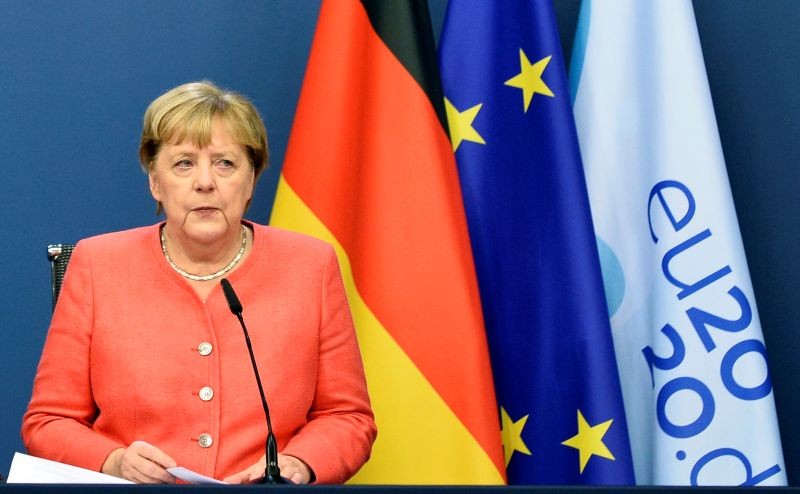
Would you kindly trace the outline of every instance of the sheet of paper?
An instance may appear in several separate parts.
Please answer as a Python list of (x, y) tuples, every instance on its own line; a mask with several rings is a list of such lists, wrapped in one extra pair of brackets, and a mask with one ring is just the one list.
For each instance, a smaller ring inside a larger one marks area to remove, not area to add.
[(8, 477), (7, 483), (30, 483), (43, 484), (47, 483), (80, 484), (131, 484), (132, 482), (120, 478), (81, 468), (16, 452), (13, 458)]
[(202, 475), (182, 467), (176, 467), (172, 468), (168, 468), (167, 471), (177, 478), (194, 484), (226, 484), (226, 483), (216, 479)]

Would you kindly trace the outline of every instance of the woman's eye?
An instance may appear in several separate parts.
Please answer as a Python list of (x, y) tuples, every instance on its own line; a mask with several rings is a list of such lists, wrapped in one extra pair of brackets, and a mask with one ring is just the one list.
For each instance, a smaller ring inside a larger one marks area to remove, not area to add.
[(180, 160), (176, 162), (174, 166), (180, 169), (185, 169), (190, 168), (193, 164), (191, 160), (186, 159), (184, 160)]
[(233, 161), (225, 159), (221, 159), (219, 160), (218, 161), (218, 165), (223, 168), (230, 168), (234, 167), (234, 165)]

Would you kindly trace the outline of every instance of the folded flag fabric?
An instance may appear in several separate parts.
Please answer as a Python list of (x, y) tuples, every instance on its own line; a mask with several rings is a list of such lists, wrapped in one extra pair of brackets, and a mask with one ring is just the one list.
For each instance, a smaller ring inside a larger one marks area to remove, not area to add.
[(273, 225), (312, 234), (331, 243), (337, 250), (357, 331), (379, 433), (372, 457), (351, 482), (390, 484), (498, 484), (504, 482), (500, 430), (474, 267), (456, 169), (447, 134), (431, 25), (425, 1), (377, 1), (337, 0), (323, 2), (271, 219)]
[(439, 56), (450, 135), (459, 170), (476, 265), (502, 425), (508, 481), (512, 484), (632, 484), (633, 474), (628, 437), (597, 252), (561, 48), (552, 5), (549, 1), (521, 1), (449, 0), (440, 43)]
[(638, 484), (691, 485), (786, 485), (786, 478), (765, 346), (727, 176), (691, 1), (687, 0), (606, 0), (599, 2), (583, 0), (570, 71), (575, 114), (601, 260), (629, 426)]

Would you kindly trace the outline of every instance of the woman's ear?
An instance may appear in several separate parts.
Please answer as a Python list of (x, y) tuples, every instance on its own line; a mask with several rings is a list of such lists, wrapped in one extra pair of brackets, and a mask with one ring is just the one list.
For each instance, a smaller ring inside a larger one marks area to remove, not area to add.
[(151, 171), (148, 174), (148, 179), (150, 191), (152, 196), (156, 201), (161, 202), (161, 195), (159, 185), (156, 177), (154, 172), (151, 167)]
[(253, 171), (250, 175), (249, 192), (248, 201), (251, 201), (253, 197), (254, 190), (255, 184), (255, 172)]

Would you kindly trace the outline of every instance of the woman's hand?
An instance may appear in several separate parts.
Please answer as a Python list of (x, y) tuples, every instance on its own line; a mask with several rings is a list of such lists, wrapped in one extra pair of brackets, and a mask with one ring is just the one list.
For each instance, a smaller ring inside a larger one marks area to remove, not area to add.
[[(278, 453), (278, 465), (280, 469), (280, 475), (295, 484), (306, 484), (310, 481), (311, 475), (310, 468), (301, 460), (293, 456), (285, 455)], [(224, 479), (224, 482), (234, 484), (251, 483), (264, 477), (266, 466), (266, 459), (263, 455), (258, 462), (242, 471)]]
[(311, 476), (310, 468), (301, 460), (293, 456), (278, 454), (278, 462), (281, 474), (281, 476), (296, 484), (305, 484), (309, 483)]
[(143, 441), (135, 441), (127, 448), (120, 448), (112, 452), (102, 466), (102, 472), (138, 483), (146, 483), (150, 484), (161, 483), (174, 483), (176, 479), (165, 469), (175, 467), (178, 463), (158, 448)]

